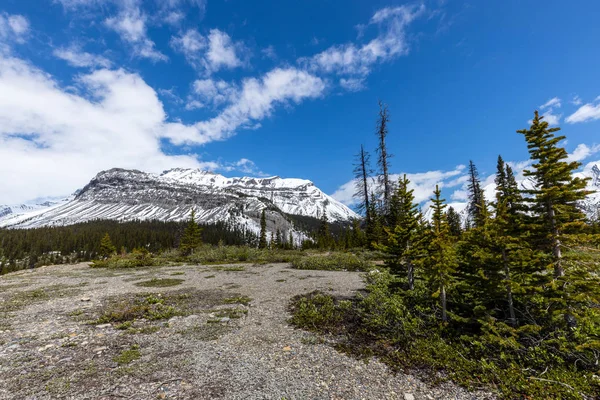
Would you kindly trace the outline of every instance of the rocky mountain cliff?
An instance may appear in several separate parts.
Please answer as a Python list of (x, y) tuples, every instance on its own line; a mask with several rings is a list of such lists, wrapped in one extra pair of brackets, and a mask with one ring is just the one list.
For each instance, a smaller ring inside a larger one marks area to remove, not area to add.
[(299, 179), (283, 179), (279, 177), (261, 178), (228, 178), (218, 174), (194, 169), (171, 169), (159, 175), (134, 170), (112, 169), (100, 173), (72, 197), (56, 202), (36, 206), (0, 207), (0, 227), (24, 228), (73, 224), (96, 219), (110, 219), (124, 221), (154, 219), (169, 221), (178, 221), (188, 219), (192, 208), (196, 211), (198, 221), (205, 223), (226, 222), (258, 232), (261, 212), (267, 210), (268, 230), (295, 231), (287, 214), (319, 218), (325, 213), (330, 221), (348, 221), (359, 216), (344, 205), (319, 190), (311, 181)]

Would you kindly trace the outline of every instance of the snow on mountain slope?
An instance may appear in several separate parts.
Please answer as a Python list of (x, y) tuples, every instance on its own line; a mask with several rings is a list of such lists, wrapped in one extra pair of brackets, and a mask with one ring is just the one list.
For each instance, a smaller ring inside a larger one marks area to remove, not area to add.
[(111, 219), (123, 221), (154, 219), (169, 221), (180, 221), (188, 218), (193, 207), (196, 211), (198, 221), (206, 223), (225, 222), (256, 232), (260, 230), (259, 223), (261, 211), (266, 208), (268, 230), (294, 231), (292, 224), (284, 214), (289, 214), (319, 218), (326, 213), (330, 221), (346, 221), (359, 216), (350, 209), (319, 190), (311, 181), (298, 179), (266, 178), (227, 178), (221, 175), (193, 169), (172, 169), (157, 175), (134, 170), (113, 169), (100, 172), (73, 198), (66, 202), (30, 213), (24, 213), (15, 218), (0, 217), (0, 227), (27, 228), (43, 226), (66, 225), (97, 219)]

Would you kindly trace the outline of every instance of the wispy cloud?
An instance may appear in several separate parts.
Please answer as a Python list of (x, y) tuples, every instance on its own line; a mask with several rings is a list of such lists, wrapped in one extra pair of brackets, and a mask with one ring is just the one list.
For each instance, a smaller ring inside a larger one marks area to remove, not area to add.
[(581, 161), (586, 159), (592, 155), (598, 153), (600, 150), (600, 145), (595, 145), (589, 146), (585, 144), (579, 144), (572, 153), (569, 153), (568, 157), (568, 161)]
[(561, 101), (558, 97), (554, 97), (546, 102), (546, 103), (540, 106), (541, 111), (542, 110), (550, 108), (549, 109), (555, 108), (553, 107), (560, 108), (561, 106)]
[(30, 28), (29, 21), (24, 16), (18, 15), (13, 15), (5, 13), (0, 13), (0, 42), (9, 42), (13, 41), (20, 44), (24, 43), (29, 33)]
[(95, 68), (99, 67), (108, 68), (112, 67), (112, 62), (103, 56), (89, 53), (84, 51), (77, 45), (70, 45), (72, 46), (58, 48), (53, 51), (53, 55), (58, 58), (67, 61), (68, 64), (75, 67), (84, 67)]
[(202, 35), (196, 30), (191, 29), (178, 36), (174, 36), (171, 41), (171, 44), (174, 49), (184, 54), (185, 58), (193, 67), (206, 74), (209, 75), (221, 69), (231, 69), (245, 65), (240, 55), (245, 53), (246, 49), (242, 42), (234, 42), (228, 34), (217, 29), (212, 29), (206, 37)]
[[(406, 173), (407, 177), (411, 182), (409, 188), (414, 190), (415, 202), (422, 203), (426, 201), (431, 197), (436, 185), (439, 185), (443, 188), (450, 188), (460, 186), (466, 181), (467, 177), (464, 173), (466, 168), (464, 165), (459, 165), (453, 169), (448, 171), (436, 170), (417, 173)], [(349, 206), (356, 204), (356, 199), (352, 198), (355, 191), (355, 181), (351, 180), (338, 188), (331, 196), (335, 199)], [(400, 173), (398, 174), (393, 174), (389, 177), (394, 181), (396, 181), (405, 174)]]
[(134, 55), (143, 58), (147, 58), (155, 62), (168, 60), (168, 57), (155, 49), (155, 44), (147, 35), (146, 21), (147, 17), (144, 15), (136, 1), (130, 1), (123, 2), (123, 10), (116, 16), (105, 19), (105, 25), (119, 34), (122, 40), (131, 46)]
[(565, 119), (566, 122), (571, 123), (579, 123), (591, 121), (598, 120), (600, 119), (600, 96), (591, 103), (587, 103), (583, 105)]
[(376, 25), (379, 29), (379, 34), (374, 39), (362, 45), (351, 43), (333, 46), (311, 57), (303, 57), (297, 61), (312, 71), (327, 73), (333, 73), (345, 75), (355, 75), (364, 77), (369, 74), (376, 63), (384, 62), (400, 56), (408, 54), (410, 48), (405, 30), (409, 24), (424, 13), (425, 5), (405, 6), (390, 7), (379, 10), (371, 18), (369, 25)]
[(216, 116), (208, 120), (199, 122), (191, 126), (174, 125), (169, 126), (165, 134), (174, 144), (181, 144), (188, 143), (203, 144), (214, 141), (223, 140), (233, 135), (238, 128), (248, 128), (255, 127), (257, 122), (271, 115), (275, 106), (292, 102), (297, 104), (307, 99), (321, 96), (325, 88), (325, 82), (320, 78), (303, 71), (293, 68), (275, 68), (260, 78), (250, 78), (243, 81), (240, 89), (227, 107)]

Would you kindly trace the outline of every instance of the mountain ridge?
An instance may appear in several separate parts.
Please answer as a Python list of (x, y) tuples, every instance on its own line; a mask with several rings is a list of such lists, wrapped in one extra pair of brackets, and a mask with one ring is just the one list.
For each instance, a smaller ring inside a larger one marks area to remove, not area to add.
[(281, 178), (277, 176), (263, 178), (247, 177), (236, 177), (228, 178), (222, 175), (197, 169), (174, 168), (155, 174), (133, 169), (112, 168), (98, 173), (82, 189), (60, 202), (50, 204), (47, 208), (39, 207), (34, 210), (25, 208), (0, 215), (0, 227), (13, 228), (28, 228), (67, 225), (98, 219), (110, 219), (124, 221), (154, 219), (169, 221), (187, 220), (192, 209), (196, 211), (198, 221), (204, 223), (226, 222), (256, 232), (260, 231), (260, 214), (266, 209), (268, 231), (290, 232), (299, 237), (303, 235), (295, 229), (287, 214), (320, 218), (325, 213), (330, 221), (346, 222), (359, 217), (354, 211), (320, 190), (311, 181), (297, 178)]

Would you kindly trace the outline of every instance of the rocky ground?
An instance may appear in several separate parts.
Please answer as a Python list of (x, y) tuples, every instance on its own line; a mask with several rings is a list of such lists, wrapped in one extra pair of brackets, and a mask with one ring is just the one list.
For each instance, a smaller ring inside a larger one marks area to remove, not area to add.
[(364, 362), (338, 352), (321, 337), (289, 327), (287, 306), (293, 296), (319, 290), (341, 296), (352, 296), (364, 286), (360, 273), (292, 270), (285, 264), (262, 265), (193, 266), (116, 270), (94, 269), (85, 264), (46, 267), (0, 277), (0, 398), (5, 399), (298, 399), (475, 399), (490, 398), (486, 393), (470, 393), (449, 383), (433, 385), (408, 374), (394, 374), (382, 363), (374, 359)]

